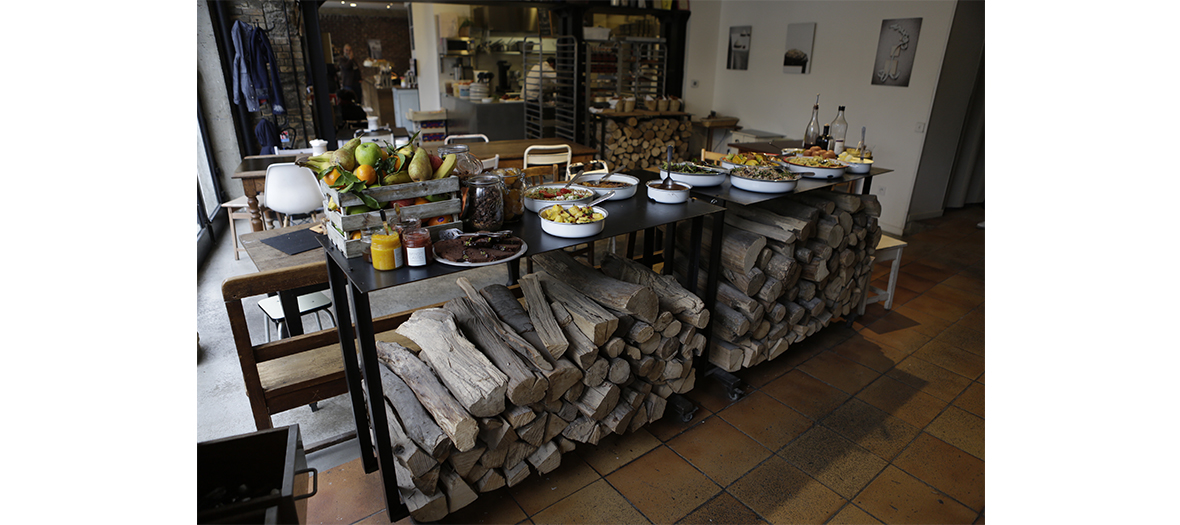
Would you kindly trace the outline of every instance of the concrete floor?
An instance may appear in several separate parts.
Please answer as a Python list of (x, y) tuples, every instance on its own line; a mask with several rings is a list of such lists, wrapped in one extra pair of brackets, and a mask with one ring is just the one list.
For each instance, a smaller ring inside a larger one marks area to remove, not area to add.
[[(244, 252), (234, 261), (232, 239), (227, 233), (217, 240), (217, 245), (198, 272), (197, 328), (199, 336), (197, 359), (197, 443), (253, 432), (255, 428), (221, 292), (221, 284), (229, 277), (256, 272), (256, 268)], [(298, 424), (304, 444), (313, 443), (347, 432), (354, 427), (350, 400), (346, 394), (319, 403), (317, 412), (304, 407), (274, 415), (272, 419), (275, 427)], [(371, 299), (374, 316), (381, 316), (444, 301), (463, 294), (453, 278), (441, 277), (372, 293)], [(330, 468), (360, 456), (354, 441), (308, 456), (314, 467)], [(507, 272), (503, 264), (462, 273), (478, 288), (508, 281)], [(255, 305), (264, 295), (245, 300), (244, 306), (253, 341), (259, 343), (266, 340), (264, 313)], [(314, 314), (303, 318), (305, 329), (318, 330)], [(249, 231), (248, 221), (238, 221), (239, 231)], [(330, 321), (326, 315), (321, 315), (321, 322), (328, 328)]]

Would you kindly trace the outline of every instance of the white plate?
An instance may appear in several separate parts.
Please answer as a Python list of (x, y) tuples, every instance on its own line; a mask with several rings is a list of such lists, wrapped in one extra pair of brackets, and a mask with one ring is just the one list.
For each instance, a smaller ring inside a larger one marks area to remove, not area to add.
[(522, 240), (521, 250), (514, 255), (501, 260), (482, 263), (471, 263), (451, 261), (438, 256), (438, 254), (434, 252), (434, 259), (438, 262), (447, 265), (462, 267), (477, 267), (488, 266), (512, 261), (517, 259), (524, 255), (528, 248), (527, 243)]
[(797, 180), (787, 181), (775, 181), (747, 178), (731, 174), (730, 182), (732, 187), (754, 192), (767, 193), (784, 193), (793, 191), (797, 185)]
[[(717, 186), (723, 183), (728, 175), (728, 171), (720, 168), (707, 168), (716, 172), (713, 174), (688, 174), (676, 172), (670, 172), (671, 179), (686, 183), (695, 187), (704, 187)], [(661, 179), (669, 177), (669, 172), (661, 169), (660, 174)]]
[[(635, 195), (640, 180), (636, 177), (623, 174), (615, 173), (610, 175), (610, 180), (630, 183), (631, 187), (609, 188), (601, 188), (590, 186), (583, 186), (594, 190), (599, 197), (609, 191), (614, 190), (615, 194), (607, 200), (613, 201), (628, 199)], [(596, 174), (594, 175), (582, 175), (578, 180), (580, 187), (585, 182), (591, 182), (596, 181), (607, 175)]]

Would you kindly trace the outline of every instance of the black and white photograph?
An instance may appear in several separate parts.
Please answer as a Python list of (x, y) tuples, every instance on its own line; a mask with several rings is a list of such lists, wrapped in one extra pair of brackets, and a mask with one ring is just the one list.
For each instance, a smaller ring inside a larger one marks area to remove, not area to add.
[(908, 86), (913, 66), (922, 19), (917, 17), (907, 19), (887, 19), (882, 21), (877, 52), (873, 69), (872, 85)]
[(727, 59), (727, 69), (734, 70), (747, 70), (748, 68), (752, 26), (731, 26), (729, 34), (729, 45)]
[(813, 49), (816, 25), (815, 23), (794, 23), (787, 26), (786, 49), (783, 62), (783, 72), (789, 74), (808, 74), (811, 70), (811, 58)]

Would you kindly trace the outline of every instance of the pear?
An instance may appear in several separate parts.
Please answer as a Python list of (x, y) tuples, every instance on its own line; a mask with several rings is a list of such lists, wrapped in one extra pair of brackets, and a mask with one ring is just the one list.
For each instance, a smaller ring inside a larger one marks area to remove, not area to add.
[(403, 170), (387, 175), (382, 179), (382, 183), (387, 186), (411, 182), (412, 180), (407, 169), (403, 169)]
[(419, 182), (432, 179), (433, 171), (425, 148), (417, 148), (409, 164), (408, 170), (410, 177), (413, 181)]

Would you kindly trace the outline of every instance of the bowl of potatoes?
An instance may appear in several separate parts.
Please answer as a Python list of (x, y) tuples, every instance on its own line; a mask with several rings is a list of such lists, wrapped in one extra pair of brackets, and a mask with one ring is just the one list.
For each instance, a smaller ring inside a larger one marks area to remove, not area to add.
[(541, 220), (543, 231), (551, 235), (566, 238), (579, 238), (597, 235), (603, 231), (608, 213), (605, 209), (597, 206), (583, 206), (575, 204), (564, 205), (556, 204), (542, 209), (538, 213)]

